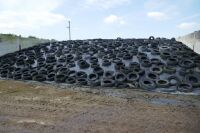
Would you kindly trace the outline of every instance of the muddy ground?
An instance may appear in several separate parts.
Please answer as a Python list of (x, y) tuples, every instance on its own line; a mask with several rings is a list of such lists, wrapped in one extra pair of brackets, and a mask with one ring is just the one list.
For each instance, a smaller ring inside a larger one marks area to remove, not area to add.
[(200, 96), (182, 95), (177, 95), (153, 93), (154, 92), (149, 93), (137, 90), (128, 90), (94, 88), (60, 85), (52, 85), (33, 82), (8, 81), (0, 80), (0, 133), (146, 133), (200, 133)]

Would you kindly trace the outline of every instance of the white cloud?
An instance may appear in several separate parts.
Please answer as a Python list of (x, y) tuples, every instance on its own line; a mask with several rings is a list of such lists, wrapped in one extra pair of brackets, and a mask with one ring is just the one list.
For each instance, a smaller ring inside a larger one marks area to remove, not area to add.
[(55, 9), (56, 8), (61, 4), (62, 0), (55, 0), (57, 1), (53, 0), (28, 0), (30, 1), (24, 0), (0, 0), (0, 4), (1, 10), (12, 10), (21, 11), (25, 11), (29, 10), (28, 11), (32, 10), (39, 11), (50, 11)]
[(200, 17), (200, 14), (198, 13), (196, 14), (192, 14), (194, 15), (187, 16), (179, 20), (184, 21), (185, 21), (193, 19)]
[(148, 12), (147, 15), (148, 17), (154, 19), (158, 21), (160, 21), (168, 19), (168, 16), (163, 12)]
[(53, 26), (57, 24), (65, 21), (67, 19), (61, 14), (56, 13), (52, 12), (60, 5), (61, 0), (56, 1), (54, 0), (28, 0), (30, 1), (24, 0), (0, 0), (0, 26), (1, 32), (13, 32), (23, 30), (34, 30), (43, 27)]
[(167, 2), (169, 1), (163, 0), (146, 0), (148, 1), (144, 2), (144, 7), (150, 10), (155, 10), (162, 9), (163, 7), (167, 7), (165, 6), (169, 4)]
[(93, 6), (101, 8), (107, 9), (122, 5), (129, 3), (131, 0), (86, 0), (86, 5), (89, 6)]
[(200, 23), (192, 22), (184, 22), (182, 23), (177, 26), (179, 29), (188, 30), (197, 30), (195, 29), (200, 28)]
[(114, 15), (110, 15), (108, 16), (104, 19), (104, 21), (105, 23), (110, 24), (117, 23), (123, 25), (125, 22), (122, 17), (121, 17)]

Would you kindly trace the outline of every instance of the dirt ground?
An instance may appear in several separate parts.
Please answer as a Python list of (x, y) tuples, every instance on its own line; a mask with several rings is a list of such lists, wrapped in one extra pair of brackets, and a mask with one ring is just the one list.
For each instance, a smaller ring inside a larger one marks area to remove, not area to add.
[(15, 81), (6, 81), (0, 80), (0, 133), (146, 133), (200, 133), (200, 96), (192, 96), (176, 95), (152, 93), (143, 92), (136, 90), (117, 91), (112, 89), (104, 91), (96, 89), (92, 90), (88, 88), (84, 89), (77, 87), (72, 88), (68, 87), (57, 86), (46, 84), (31, 83)]

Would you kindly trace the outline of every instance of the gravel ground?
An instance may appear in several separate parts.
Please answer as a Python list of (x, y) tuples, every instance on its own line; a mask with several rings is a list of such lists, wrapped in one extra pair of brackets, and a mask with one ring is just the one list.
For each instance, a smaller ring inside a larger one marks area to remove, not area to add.
[(0, 133), (142, 133), (146, 132), (151, 133), (199, 133), (200, 129), (200, 96), (184, 95), (175, 95), (143, 92), (138, 90), (120, 90), (112, 89), (92, 88), (72, 86), (54, 85), (39, 83), (34, 83), (15, 81), (0, 80)]

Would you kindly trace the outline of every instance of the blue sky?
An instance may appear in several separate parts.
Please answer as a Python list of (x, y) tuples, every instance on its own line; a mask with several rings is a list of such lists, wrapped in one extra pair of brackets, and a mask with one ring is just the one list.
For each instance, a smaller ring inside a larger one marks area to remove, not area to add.
[(72, 27), (72, 39), (106, 38), (115, 38), (119, 37), (126, 38), (139, 38), (148, 37), (152, 35), (158, 37), (166, 37), (168, 38), (181, 36), (196, 30), (200, 30), (200, 0), (0, 0), (0, 33), (14, 33), (20, 35), (27, 36), (31, 35), (43, 38), (52, 38), (60, 40), (64, 40), (68, 38), (67, 25), (67, 21), (71, 19)]

